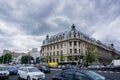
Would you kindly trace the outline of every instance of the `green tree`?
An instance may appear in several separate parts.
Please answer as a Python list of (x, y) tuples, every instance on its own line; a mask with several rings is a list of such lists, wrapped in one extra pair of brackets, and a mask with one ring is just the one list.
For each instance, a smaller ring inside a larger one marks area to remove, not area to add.
[(62, 53), (60, 56), (60, 61), (63, 62), (64, 60), (64, 55)]
[(4, 57), (5, 60), (3, 60), (7, 63), (11, 62), (12, 60), (12, 54), (6, 53)]
[(31, 63), (32, 62), (30, 61), (35, 59), (33, 57), (29, 55), (24, 55), (26, 56), (22, 56), (21, 59), (21, 63), (23, 64), (27, 64)]
[(51, 55), (49, 56), (48, 57), (49, 62), (53, 61), (52, 60), (52, 56)]
[(12, 54), (8, 53), (6, 53), (6, 54), (1, 56), (0, 59), (0, 63), (8, 63), (12, 61)]
[(0, 59), (0, 63), (2, 63), (3, 59), (1, 55)]
[(120, 56), (116, 56), (115, 59), (120, 59)]
[(95, 47), (91, 45), (88, 45), (86, 51), (86, 55), (84, 59), (86, 64), (87, 64), (88, 67), (89, 63), (91, 64), (96, 61), (97, 55), (99, 54), (95, 51)]

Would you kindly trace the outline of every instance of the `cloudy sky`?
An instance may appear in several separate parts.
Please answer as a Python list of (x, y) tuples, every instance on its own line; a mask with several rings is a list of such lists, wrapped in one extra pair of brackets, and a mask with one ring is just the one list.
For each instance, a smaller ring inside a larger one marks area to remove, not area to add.
[(120, 0), (0, 0), (0, 54), (4, 48), (5, 49), (22, 52), (30, 50), (32, 48), (39, 48), (42, 44), (42, 42), (47, 34), (52, 35), (61, 32), (65, 31), (70, 30), (72, 24), (74, 23), (79, 31), (81, 31), (89, 35), (89, 36), (101, 41), (106, 44), (109, 44), (114, 43), (116, 49), (120, 51)]

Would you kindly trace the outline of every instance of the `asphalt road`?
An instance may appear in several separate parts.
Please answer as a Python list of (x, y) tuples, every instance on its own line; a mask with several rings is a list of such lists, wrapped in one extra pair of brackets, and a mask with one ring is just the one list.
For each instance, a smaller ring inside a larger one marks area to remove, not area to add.
[[(115, 80), (120, 80), (120, 72), (106, 71), (94, 71), (106, 77), (109, 77)], [(61, 71), (59, 70), (52, 70), (51, 73), (46, 73), (46, 80), (52, 80), (52, 75), (56, 74), (57, 73)], [(10, 80), (17, 80), (17, 76), (15, 75), (11, 75), (9, 79)]]

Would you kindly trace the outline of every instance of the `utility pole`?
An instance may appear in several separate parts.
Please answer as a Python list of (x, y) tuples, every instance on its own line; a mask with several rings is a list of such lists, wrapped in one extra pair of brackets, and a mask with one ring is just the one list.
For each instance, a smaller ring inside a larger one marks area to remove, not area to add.
[(3, 57), (2, 64), (4, 64), (4, 54)]

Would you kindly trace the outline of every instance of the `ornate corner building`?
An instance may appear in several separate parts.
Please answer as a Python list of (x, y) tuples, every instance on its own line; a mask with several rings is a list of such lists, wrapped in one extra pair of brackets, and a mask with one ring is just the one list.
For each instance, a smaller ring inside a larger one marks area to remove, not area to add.
[(95, 38), (90, 38), (89, 36), (85, 34), (80, 31), (76, 30), (75, 25), (73, 24), (70, 31), (66, 31), (52, 36), (50, 38), (49, 35), (47, 35), (45, 40), (43, 41), (43, 45), (41, 47), (41, 55), (40, 53), (41, 62), (48, 62), (46, 63), (53, 62), (63, 63), (66, 62), (66, 63), (77, 62), (82, 63), (83, 61), (83, 59), (86, 55), (86, 47), (89, 45), (93, 45), (95, 46), (95, 50), (100, 53), (99, 54), (99, 55), (97, 59), (97, 62), (103, 63), (107, 63), (111, 61), (117, 54), (118, 56), (118, 51), (115, 50), (113, 46), (113, 44), (109, 46), (107, 46), (98, 40), (94, 39)]

